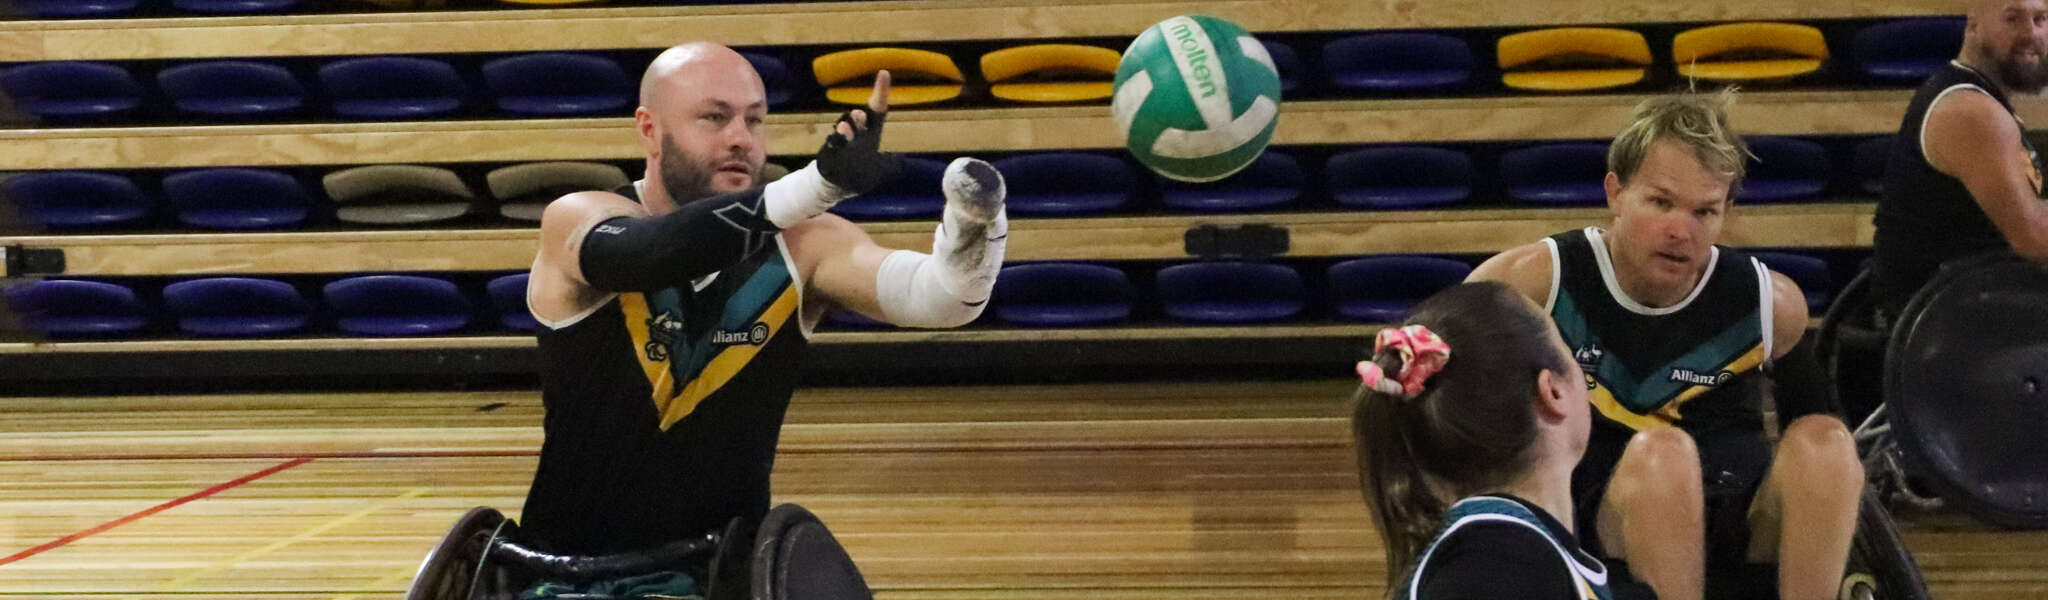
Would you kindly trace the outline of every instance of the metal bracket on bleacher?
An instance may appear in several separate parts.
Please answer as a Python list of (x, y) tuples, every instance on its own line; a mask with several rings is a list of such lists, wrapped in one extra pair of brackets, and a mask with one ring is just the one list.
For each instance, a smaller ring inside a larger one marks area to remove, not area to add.
[(4, 265), (4, 272), (0, 275), (8, 278), (39, 275), (62, 274), (66, 267), (65, 257), (62, 249), (45, 249), (27, 248), (16, 245), (0, 247), (0, 265)]
[(1193, 227), (1186, 231), (1184, 238), (1186, 252), (1191, 256), (1206, 259), (1262, 259), (1286, 254), (1290, 249), (1289, 231), (1283, 227), (1261, 224), (1227, 225), (1204, 224)]

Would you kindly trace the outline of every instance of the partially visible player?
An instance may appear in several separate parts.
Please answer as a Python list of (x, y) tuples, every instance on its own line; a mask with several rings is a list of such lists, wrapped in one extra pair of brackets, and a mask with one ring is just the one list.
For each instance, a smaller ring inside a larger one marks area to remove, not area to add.
[(1454, 286), (1420, 303), (1404, 325), (1379, 332), (1371, 359), (1358, 365), (1363, 383), (1356, 396), (1353, 423), (1365, 493), (1388, 554), (1389, 598), (1432, 600), (1519, 598), (1527, 599), (1586, 600), (1611, 598), (1602, 562), (1580, 548), (1571, 495), (1571, 474), (1586, 446), (1590, 412), (1583, 375), (1554, 328), (1536, 306), (1504, 284), (1486, 282)]

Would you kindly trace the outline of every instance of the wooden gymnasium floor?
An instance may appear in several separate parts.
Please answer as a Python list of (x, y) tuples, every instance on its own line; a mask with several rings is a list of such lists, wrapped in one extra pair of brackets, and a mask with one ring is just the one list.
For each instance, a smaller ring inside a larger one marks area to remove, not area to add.
[[(1379, 594), (1379, 548), (1357, 494), (1342, 413), (1349, 382), (1145, 384), (894, 389), (826, 389), (801, 392), (789, 415), (776, 482), (779, 499), (808, 505), (839, 533), (882, 599), (1366, 598)], [(532, 392), (0, 399), (0, 583), (0, 598), (221, 598), (284, 600), (398, 598), (422, 555), (461, 512), (480, 503), (516, 512), (533, 467), (541, 408)], [(1909, 521), (1908, 538), (1941, 598), (2048, 599), (2048, 533), (1995, 532), (1952, 515)]]

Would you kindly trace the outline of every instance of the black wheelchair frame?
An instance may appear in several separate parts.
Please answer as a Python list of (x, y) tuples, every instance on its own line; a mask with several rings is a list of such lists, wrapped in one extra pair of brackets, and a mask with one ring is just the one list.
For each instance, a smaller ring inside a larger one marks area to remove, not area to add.
[(736, 518), (722, 530), (648, 549), (602, 556), (559, 555), (536, 549), (520, 539), (517, 525), (492, 507), (476, 507), (464, 514), (422, 562), (405, 600), (513, 600), (540, 582), (587, 582), (670, 570), (687, 571), (704, 577), (703, 596), (708, 600), (872, 600), (872, 594), (856, 568), (820, 520), (799, 506), (787, 503), (769, 512), (757, 529)]

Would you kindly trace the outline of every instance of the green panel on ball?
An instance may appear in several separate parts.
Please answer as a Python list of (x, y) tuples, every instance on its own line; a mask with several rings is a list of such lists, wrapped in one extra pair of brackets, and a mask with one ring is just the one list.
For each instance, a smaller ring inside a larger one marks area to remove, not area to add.
[(1165, 177), (1186, 181), (1210, 181), (1226, 177), (1252, 162), (1267, 146), (1277, 122), (1280, 94), (1279, 77), (1263, 47), (1239, 26), (1215, 17), (1196, 15), (1171, 18), (1145, 30), (1125, 52), (1117, 73), (1112, 109), (1128, 148), (1139, 161)]

